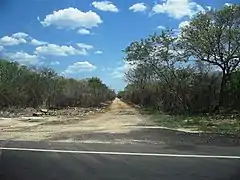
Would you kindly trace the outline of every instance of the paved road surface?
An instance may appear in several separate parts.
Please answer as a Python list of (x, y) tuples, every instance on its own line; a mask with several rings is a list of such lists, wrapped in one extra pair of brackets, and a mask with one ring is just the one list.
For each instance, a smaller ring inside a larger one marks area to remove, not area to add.
[[(81, 179), (88, 180), (95, 180), (116, 179), (120, 180), (133, 179), (142, 180), (151, 179), (176, 180), (180, 179), (188, 180), (192, 179), (197, 180), (240, 180), (240, 154), (239, 147), (195, 146), (194, 150), (189, 145), (175, 145), (175, 147), (166, 145), (126, 144), (86, 144), (82, 143), (36, 142), (24, 142), (18, 141), (12, 142), (1, 141), (0, 146), (7, 149), (1, 151), (0, 172), (0, 179), (7, 180), (51, 180), (49, 179), (63, 180), (67, 179), (72, 180), (77, 180)], [(177, 153), (184, 157), (169, 157), (169, 155), (176, 155)], [(223, 157), (216, 157), (210, 155), (223, 155)], [(128, 152), (142, 153), (140, 154), (132, 154)], [(204, 156), (199, 157), (195, 154)], [(19, 149), (10, 149), (17, 147)], [(193, 156), (184, 156), (185, 154)], [(60, 149), (62, 151), (54, 151)], [(227, 157), (231, 155), (235, 157)], [(125, 154), (118, 153), (125, 152)]]
[(48, 117), (37, 122), (29, 122), (29, 120), (9, 119), (2, 119), (0, 125), (0, 139), (4, 139), (0, 143), (0, 180), (97, 180), (115, 179), (122, 180), (130, 179), (139, 180), (152, 180), (150, 179), (162, 180), (240, 180), (240, 139), (232, 136), (228, 137), (216, 134), (192, 133), (188, 133), (165, 129), (148, 128), (151, 124), (143, 118), (136, 114), (135, 109), (116, 99), (112, 104), (108, 112), (89, 119), (82, 120), (78, 117), (71, 117), (67, 119), (55, 117), (48, 119)]

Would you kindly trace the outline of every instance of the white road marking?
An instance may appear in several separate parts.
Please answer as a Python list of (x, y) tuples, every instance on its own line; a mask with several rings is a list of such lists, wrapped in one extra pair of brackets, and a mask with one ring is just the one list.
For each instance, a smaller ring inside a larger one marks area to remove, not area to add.
[(41, 152), (49, 152), (60, 153), (64, 153), (83, 154), (97, 154), (104, 155), (116, 155), (135, 156), (146, 156), (165, 157), (172, 157), (191, 158), (208, 158), (227, 159), (240, 159), (240, 156), (230, 156), (212, 155), (197, 155), (191, 154), (193, 155), (183, 154), (168, 154), (150, 153), (145, 153), (127, 152), (112, 152), (94, 151), (82, 151), (70, 150), (44, 149), (20, 148), (16, 148), (0, 147), (0, 150), (20, 151)]
[(165, 144), (164, 142), (160, 141), (141, 140), (131, 139), (116, 139), (113, 141), (106, 141), (102, 140), (104, 141), (98, 140), (78, 140), (69, 139), (65, 140), (61, 140), (51, 141), (54, 142), (72, 142), (84, 144), (122, 144), (120, 145), (125, 144), (136, 144), (140, 143), (155, 144)]
[(135, 126), (135, 128), (150, 129), (162, 129), (176, 131), (188, 133), (193, 133), (195, 134), (202, 133), (202, 131), (195, 130), (191, 129), (183, 128), (170, 128), (162, 126)]

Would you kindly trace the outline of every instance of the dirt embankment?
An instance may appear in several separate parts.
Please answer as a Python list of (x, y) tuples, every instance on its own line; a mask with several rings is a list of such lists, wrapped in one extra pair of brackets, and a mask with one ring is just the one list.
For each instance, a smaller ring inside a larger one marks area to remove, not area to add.
[(142, 118), (140, 118), (135, 109), (120, 100), (121, 99), (116, 98), (111, 104), (106, 112), (102, 113), (97, 113), (89, 114), (85, 116), (73, 115), (61, 115), (57, 116), (35, 117), (26, 117), (4, 118), (0, 118), (0, 140), (46, 140), (59, 139), (57, 140), (66, 139), (73, 139), (76, 134), (78, 135), (91, 132), (98, 133), (126, 133), (132, 130), (137, 128), (137, 125), (141, 124), (146, 123)]

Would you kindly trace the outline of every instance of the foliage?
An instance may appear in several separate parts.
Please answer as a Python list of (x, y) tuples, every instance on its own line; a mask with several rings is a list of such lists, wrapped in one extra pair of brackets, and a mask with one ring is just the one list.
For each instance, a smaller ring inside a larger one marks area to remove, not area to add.
[(115, 96), (114, 91), (110, 89), (97, 78), (86, 79), (82, 80), (69, 79), (59, 76), (54, 70), (47, 68), (29, 68), (25, 66), (21, 66), (15, 62), (11, 62), (3, 60), (0, 60), (0, 108), (7, 107), (40, 107), (38, 106), (55, 107), (80, 106), (86, 107), (91, 106), (96, 106), (105, 101), (112, 100)]
[(148, 38), (133, 42), (125, 49), (125, 61), (132, 66), (125, 76), (129, 83), (123, 91), (118, 94), (127, 101), (157, 110), (177, 114), (213, 113), (220, 109), (231, 110), (239, 109), (240, 73), (238, 69), (240, 61), (240, 26), (240, 5), (233, 5), (216, 11), (203, 12), (199, 14), (191, 20), (190, 24), (184, 27), (180, 35), (176, 37), (171, 30), (163, 31), (160, 35), (156, 34), (149, 36)]
[(231, 73), (234, 72), (239, 65), (240, 61), (240, 5), (232, 5), (217, 11), (210, 11), (206, 13), (201, 13), (197, 16), (191, 20), (190, 24), (182, 29), (181, 38), (180, 37), (181, 44), (184, 49), (190, 56), (198, 61), (202, 61), (215, 66), (221, 70), (222, 74), (222, 78), (220, 90), (220, 96), (219, 100), (221, 105), (223, 105), (225, 99), (228, 99), (225, 96), (227, 89), (227, 83), (229, 82)]

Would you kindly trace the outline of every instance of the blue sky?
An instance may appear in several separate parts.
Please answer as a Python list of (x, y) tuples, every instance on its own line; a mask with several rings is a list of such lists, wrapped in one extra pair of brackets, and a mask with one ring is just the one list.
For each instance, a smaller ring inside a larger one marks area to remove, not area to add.
[(218, 9), (226, 5), (233, 3), (238, 3), (238, 0), (177, 0), (160, 0), (156, 1), (144, 0), (123, 0), (101, 1), (77, 0), (1, 0), (0, 9), (0, 20), (1, 24), (0, 39), (0, 56), (7, 59), (17, 61), (21, 64), (52, 67), (58, 73), (68, 77), (73, 77), (78, 79), (95, 76), (99, 77), (109, 86), (117, 90), (124, 88), (126, 84), (123, 77), (124, 73), (130, 66), (123, 61), (124, 54), (122, 50), (133, 41), (146, 37), (150, 34), (160, 31), (165, 28), (179, 29), (183, 25), (187, 24), (190, 19), (196, 12), (206, 10), (210, 8)]

